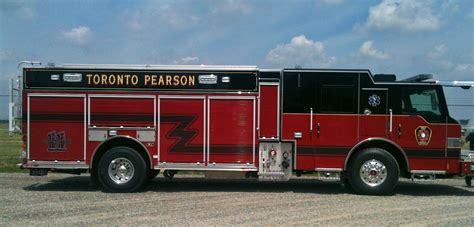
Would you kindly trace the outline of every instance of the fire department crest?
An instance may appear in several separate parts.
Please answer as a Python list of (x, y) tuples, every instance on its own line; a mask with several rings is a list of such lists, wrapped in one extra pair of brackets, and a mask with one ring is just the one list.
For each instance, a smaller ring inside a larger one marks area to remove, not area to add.
[(419, 126), (415, 131), (415, 133), (416, 139), (419, 145), (428, 145), (430, 141), (431, 135), (432, 132), (430, 128), (426, 126)]
[(379, 105), (380, 105), (381, 101), (380, 97), (378, 95), (375, 94), (371, 95), (368, 99), (368, 104), (373, 107), (375, 107)]

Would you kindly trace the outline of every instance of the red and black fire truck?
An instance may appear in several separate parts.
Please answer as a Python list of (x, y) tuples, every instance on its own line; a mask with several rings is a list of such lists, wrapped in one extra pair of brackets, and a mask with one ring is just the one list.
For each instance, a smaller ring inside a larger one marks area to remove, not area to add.
[(422, 75), (399, 81), (392, 75), (372, 75), (369, 70), (298, 69), (266, 70), (251, 66), (235, 66), (113, 65), (50, 65), (44, 66), (29, 65), (22, 68), (21, 128), (24, 142), (24, 161), (18, 166), (30, 170), (30, 175), (46, 175), (48, 171), (74, 173), (90, 172), (92, 180), (99, 183), (105, 190), (115, 192), (129, 192), (138, 190), (147, 180), (153, 178), (161, 171), (170, 178), (178, 171), (217, 171), (221, 173), (238, 172), (245, 176), (271, 181), (285, 181), (296, 175), (311, 173), (322, 178), (338, 178), (360, 194), (386, 194), (392, 192), (400, 177), (418, 179), (460, 175), (472, 175), (474, 171), (474, 160), (461, 160), (460, 153), (462, 144), (460, 124), (449, 115), (442, 86)]

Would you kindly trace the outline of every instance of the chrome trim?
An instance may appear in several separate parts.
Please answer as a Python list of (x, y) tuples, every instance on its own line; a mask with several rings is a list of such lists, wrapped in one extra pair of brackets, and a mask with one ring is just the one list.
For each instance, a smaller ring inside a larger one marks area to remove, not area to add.
[(186, 163), (174, 162), (170, 163), (166, 162), (159, 162), (155, 167), (155, 169), (162, 169), (162, 168), (166, 169), (175, 168), (173, 169), (196, 168), (204, 168), (206, 167), (205, 163), (198, 162), (190, 163)]
[(265, 82), (260, 82), (259, 85), (262, 86), (279, 86), (279, 82), (267, 82), (263, 81)]
[(256, 143), (255, 145), (256, 135), (256, 101), (254, 97), (253, 102), (253, 111), (252, 109), (253, 115), (252, 124), (253, 142), (253, 149), (252, 161), (254, 164), (255, 167), (255, 153), (256, 153), (255, 149)]
[(99, 129), (89, 129), (88, 134), (88, 141), (103, 141), (107, 139), (108, 137), (107, 133), (109, 132), (107, 130)]
[(389, 89), (387, 88), (362, 88), (362, 90), (378, 90), (385, 91)]
[(257, 66), (240, 65), (182, 65), (149, 65), (127, 64), (77, 64), (67, 63), (60, 66), (56, 66), (55, 68), (61, 68), (84, 69), (133, 69), (156, 70), (211, 70), (215, 71), (217, 70), (246, 71), (255, 71), (259, 70)]
[(206, 150), (207, 132), (208, 134), (207, 127), (207, 123), (208, 125), (207, 118), (207, 101), (205, 96), (204, 95), (203, 102), (203, 134), (203, 160), (204, 164), (207, 163), (208, 160), (206, 160)]
[(344, 170), (340, 168), (315, 168), (315, 171), (328, 172), (341, 172)]
[(139, 141), (146, 142), (150, 142), (154, 143), (156, 140), (156, 131), (154, 130), (137, 130), (136, 132), (136, 136)]
[(373, 141), (381, 141), (386, 142), (394, 146), (403, 154), (407, 167), (408, 171), (410, 171), (410, 166), (408, 160), (409, 160), (404, 150), (397, 144), (387, 139), (383, 138), (378, 138), (378, 137), (376, 138), (368, 138), (364, 140), (359, 142), (351, 149), (346, 157), (344, 164), (344, 170), (347, 170), (347, 167), (348, 161), (352, 154), (360, 145)]
[[(152, 160), (153, 160), (148, 149), (147, 149), (145, 145), (135, 138), (133, 137), (121, 135), (116, 135), (118, 136), (109, 137), (109, 138), (105, 140), (96, 147), (91, 156), (91, 159), (90, 164), (92, 165), (97, 151), (105, 144), (112, 140), (116, 139), (121, 138), (129, 139), (139, 144), (146, 152), (148, 156), (150, 166), (153, 166)], [(146, 161), (145, 159), (144, 161)]]
[(410, 173), (415, 174), (426, 174), (424, 175), (433, 174), (446, 174), (446, 171), (434, 170), (411, 170)]
[(310, 127), (310, 132), (314, 131), (313, 130), (313, 109), (311, 106), (310, 111), (310, 126), (309, 129)]
[(21, 165), (21, 168), (31, 169), (36, 168), (58, 169), (89, 169), (89, 166), (85, 164), (85, 161), (29, 161), (26, 163)]
[(173, 167), (161, 168), (155, 167), (155, 169), (173, 170), (192, 171), (243, 171), (247, 172), (254, 171), (258, 171), (258, 169), (254, 167), (255, 168), (220, 168), (204, 167), (200, 168), (192, 167)]
[(392, 133), (393, 115), (393, 110), (391, 109), (389, 109), (389, 133)]
[(28, 96), (31, 97), (86, 97), (86, 95), (84, 94), (70, 94), (52, 93), (28, 93)]
[(217, 164), (205, 165), (205, 163), (170, 163), (162, 162), (153, 167), (156, 169), (177, 170), (218, 170), (239, 171), (256, 171), (258, 170), (254, 165), (250, 164), (249, 165), (245, 164)]

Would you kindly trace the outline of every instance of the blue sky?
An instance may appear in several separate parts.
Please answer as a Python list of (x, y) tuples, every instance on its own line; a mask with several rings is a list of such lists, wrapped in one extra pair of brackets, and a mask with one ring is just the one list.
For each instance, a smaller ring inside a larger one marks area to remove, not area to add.
[[(318, 68), (368, 68), (374, 73), (396, 73), (400, 79), (422, 73), (433, 73), (436, 79), (449, 80), (474, 80), (474, 1), (431, 1), (385, 0), (351, 1), (347, 0), (251, 1), (226, 0), (214, 1), (58, 1), (20, 1), (0, 0), (0, 94), (8, 92), (7, 79), (15, 75), (18, 62), (24, 60), (37, 60), (42, 62), (69, 63), (119, 63), (142, 64), (223, 64), (256, 65), (262, 68), (277, 68), (298, 66)], [(450, 104), (473, 104), (474, 94), (472, 90), (451, 89), (446, 90)], [(472, 117), (474, 108), (454, 106), (451, 111), (454, 116), (460, 118)], [(0, 96), (0, 119), (6, 118), (6, 98)]]

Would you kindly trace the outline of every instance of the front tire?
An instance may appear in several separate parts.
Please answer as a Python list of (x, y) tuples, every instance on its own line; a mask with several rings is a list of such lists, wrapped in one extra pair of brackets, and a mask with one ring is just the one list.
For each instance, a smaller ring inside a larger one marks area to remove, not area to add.
[(138, 190), (146, 180), (148, 175), (145, 162), (141, 156), (134, 149), (127, 147), (114, 147), (105, 153), (103, 157), (100, 159), (98, 167), (98, 174), (99, 182), (106, 191), (113, 192), (132, 192)]
[(357, 193), (375, 195), (384, 195), (392, 193), (399, 179), (399, 167), (395, 158), (387, 151), (379, 148), (370, 148), (360, 151), (351, 161), (348, 170), (348, 179), (350, 184)]

